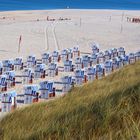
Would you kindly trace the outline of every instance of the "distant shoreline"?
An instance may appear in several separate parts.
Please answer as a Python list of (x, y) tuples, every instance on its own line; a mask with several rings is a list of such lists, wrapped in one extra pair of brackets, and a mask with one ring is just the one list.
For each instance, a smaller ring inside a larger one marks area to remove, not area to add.
[(140, 8), (38, 8), (28, 9), (24, 8), (26, 9), (13, 9), (1, 10), (0, 8), (0, 12), (2, 12), (9, 11), (7, 12), (12, 11), (49, 11), (56, 10), (54, 11), (59, 10), (107, 10), (120, 11), (120, 10), (125, 11), (140, 11)]
[(23, 10), (22, 9), (20, 10), (4, 10), (6, 11), (0, 10), (0, 13), (5, 12), (29, 12), (27, 11), (33, 12), (40, 11), (38, 12), (43, 11), (133, 11), (131, 12), (135, 11), (133, 12), (139, 12), (140, 10), (140, 9), (72, 9), (68, 8), (70, 9), (29, 9), (25, 10), (27, 9)]

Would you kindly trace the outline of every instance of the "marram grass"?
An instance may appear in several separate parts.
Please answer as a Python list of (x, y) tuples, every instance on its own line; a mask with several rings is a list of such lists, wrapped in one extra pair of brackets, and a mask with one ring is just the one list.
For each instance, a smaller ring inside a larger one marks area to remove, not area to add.
[(67, 95), (61, 98), (45, 103), (40, 103), (34, 104), (21, 110), (17, 110), (6, 117), (0, 122), (0, 139), (3, 140), (139, 140), (140, 138), (140, 61), (132, 65), (127, 66), (120, 70), (100, 80), (96, 80), (92, 83), (88, 83), (81, 87), (76, 87), (70, 91)]

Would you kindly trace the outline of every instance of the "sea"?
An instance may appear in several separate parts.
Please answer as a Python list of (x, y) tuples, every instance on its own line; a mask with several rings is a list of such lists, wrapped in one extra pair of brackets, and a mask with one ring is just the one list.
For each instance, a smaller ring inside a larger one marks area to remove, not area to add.
[(66, 8), (75, 9), (116, 9), (121, 10), (119, 9), (126, 10), (140, 10), (140, 0), (0, 0), (0, 11), (20, 10), (42, 10), (47, 9), (45, 10), (54, 9), (68, 9)]

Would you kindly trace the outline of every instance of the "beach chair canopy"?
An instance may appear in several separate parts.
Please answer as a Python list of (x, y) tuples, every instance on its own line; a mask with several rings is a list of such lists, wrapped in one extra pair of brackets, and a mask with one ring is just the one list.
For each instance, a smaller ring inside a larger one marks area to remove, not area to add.
[(40, 84), (40, 87), (41, 91), (43, 88), (45, 90), (46, 89), (51, 92), (52, 92), (54, 83), (51, 81), (42, 81), (44, 82), (40, 82), (39, 86)]
[(46, 65), (44, 64), (37, 64), (35, 68), (35, 71), (38, 72), (44, 71), (46, 69)]
[(104, 53), (105, 56), (110, 56), (111, 55), (111, 51), (110, 50), (106, 50)]
[(135, 57), (140, 57), (140, 51), (139, 51), (135, 53)]
[(75, 64), (83, 63), (82, 62), (82, 58), (81, 57), (77, 57), (75, 60)]
[(21, 65), (23, 60), (21, 59), (23, 58), (15, 58), (14, 63), (14, 65)]
[(118, 47), (118, 52), (124, 52), (126, 50), (122, 47), (120, 47), (119, 49)]
[(48, 81), (44, 81), (39, 83), (41, 89), (46, 89), (47, 87)]
[(86, 55), (82, 56), (82, 61), (90, 61), (90, 56)]
[(94, 72), (96, 72), (94, 67), (89, 67), (87, 70), (87, 75), (92, 75), (96, 73)]
[(117, 49), (116, 48), (112, 48), (111, 50), (110, 48), (111, 53), (117, 53)]
[(75, 45), (77, 46), (74, 46), (72, 50), (74, 51), (72, 52), (78, 52), (79, 50), (79, 45)]
[(50, 55), (49, 53), (43, 53), (42, 55), (42, 59), (49, 59)]
[(96, 64), (94, 67), (97, 73), (98, 72), (102, 72), (104, 67), (104, 65), (102, 64)]
[(68, 48), (67, 50), (68, 54), (69, 54), (73, 53), (73, 49), (72, 48)]
[(72, 66), (72, 60), (67, 60), (65, 61), (64, 62), (64, 66)]
[(48, 65), (48, 69), (51, 70), (55, 70), (57, 68), (57, 64), (55, 63), (51, 63)]
[(107, 60), (106, 62), (105, 60), (104, 67), (107, 68), (111, 68), (112, 66), (112, 60)]
[(52, 53), (52, 57), (58, 57), (59, 56), (59, 52), (57, 51), (53, 51)]
[(127, 55), (125, 55), (123, 61), (129, 61), (129, 56)]
[(36, 59), (35, 55), (29, 55), (27, 58), (27, 62), (35, 62), (36, 60)]
[(70, 76), (65, 76), (61, 78), (63, 84), (71, 84), (72, 82), (72, 77)]
[(12, 59), (8, 59), (10, 60), (3, 60), (2, 62), (4, 67), (11, 67), (9, 66), (14, 65), (14, 60)]
[(27, 85), (25, 86), (24, 87), (24, 94), (27, 95), (36, 95), (36, 93), (37, 93), (39, 89), (38, 85)]
[(99, 52), (99, 44), (94, 42), (95, 43), (90, 43), (90, 46), (94, 54), (95, 53)]
[(104, 53), (102, 52), (98, 53), (98, 57), (97, 55), (98, 58), (103, 58), (104, 57)]
[(15, 72), (13, 71), (8, 71), (3, 74), (7, 75), (9, 77), (15, 77)]
[(128, 55), (130, 59), (135, 57), (135, 54), (133, 53), (129, 53), (129, 55)]
[(84, 77), (84, 70), (75, 70), (75, 76), (80, 77)]
[(30, 76), (34, 74), (34, 73), (33, 69), (29, 68), (25, 68), (23, 71), (24, 74), (28, 76)]
[(98, 53), (94, 54), (95, 53), (91, 54), (90, 60), (91, 59), (97, 59)]
[(1, 98), (1, 102), (4, 103), (12, 103), (12, 95), (7, 93), (2, 93)]
[(6, 81), (7, 77), (7, 75), (0, 75), (0, 86), (5, 86)]
[(68, 54), (68, 50), (66, 49), (65, 49), (61, 51), (61, 56), (66, 55)]

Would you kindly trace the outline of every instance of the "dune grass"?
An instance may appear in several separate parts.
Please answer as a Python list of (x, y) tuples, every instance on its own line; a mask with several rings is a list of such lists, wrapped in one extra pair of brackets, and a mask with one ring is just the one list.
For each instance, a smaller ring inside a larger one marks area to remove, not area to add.
[(120, 70), (100, 80), (96, 80), (92, 83), (85, 84), (81, 87), (76, 87), (70, 91), (67, 95), (61, 98), (45, 103), (38, 103), (25, 108), (20, 110), (17, 110), (5, 117), (0, 123), (0, 139), (5, 140), (64, 140), (119, 140), (123, 139), (134, 140), (140, 139), (140, 61), (132, 65), (127, 66)]

